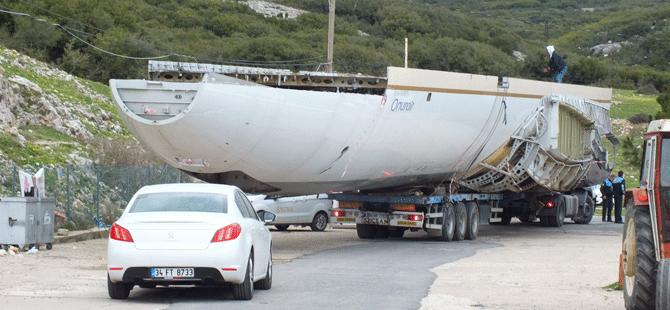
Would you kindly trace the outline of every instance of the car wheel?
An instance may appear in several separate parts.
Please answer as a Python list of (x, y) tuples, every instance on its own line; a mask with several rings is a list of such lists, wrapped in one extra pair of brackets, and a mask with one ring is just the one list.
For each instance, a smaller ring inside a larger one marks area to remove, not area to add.
[(286, 231), (289, 227), (291, 225), (274, 225), (277, 230), (280, 231)]
[(272, 284), (272, 251), (270, 251), (270, 257), (269, 255), (268, 265), (265, 278), (254, 283), (254, 287), (255, 289), (264, 290), (268, 290), (271, 288)]
[(253, 290), (254, 286), (253, 277), (253, 258), (250, 254), (247, 266), (245, 279), (242, 283), (238, 284), (233, 284), (233, 295), (236, 300), (251, 300), (253, 296)]
[(109, 273), (107, 277), (108, 279), (108, 290), (109, 296), (113, 299), (127, 299), (129, 295), (131, 288), (128, 284), (121, 282), (113, 283), (109, 277)]
[(322, 231), (326, 229), (328, 223), (328, 219), (327, 215), (323, 212), (318, 212), (313, 219), (312, 223), (310, 226), (313, 231)]

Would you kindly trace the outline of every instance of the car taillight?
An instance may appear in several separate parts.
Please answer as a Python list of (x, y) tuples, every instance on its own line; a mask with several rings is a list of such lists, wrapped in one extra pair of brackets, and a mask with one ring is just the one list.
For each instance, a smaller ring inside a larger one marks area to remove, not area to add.
[(554, 203), (552, 202), (547, 202), (546, 205), (547, 208), (552, 208), (554, 207)]
[(217, 242), (227, 241), (236, 239), (240, 234), (241, 232), (241, 226), (237, 223), (233, 223), (216, 231), (211, 241), (212, 243)]
[(116, 240), (126, 242), (134, 242), (134, 241), (129, 231), (125, 228), (115, 223), (111, 226), (110, 233), (110, 238)]

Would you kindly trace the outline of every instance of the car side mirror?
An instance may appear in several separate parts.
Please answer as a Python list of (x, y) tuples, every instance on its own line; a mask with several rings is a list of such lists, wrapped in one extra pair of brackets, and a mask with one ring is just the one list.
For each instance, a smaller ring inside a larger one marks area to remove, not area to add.
[(261, 218), (263, 222), (268, 223), (272, 222), (275, 220), (276, 216), (275, 214), (267, 211), (262, 211), (258, 212), (259, 219), (260, 218)]

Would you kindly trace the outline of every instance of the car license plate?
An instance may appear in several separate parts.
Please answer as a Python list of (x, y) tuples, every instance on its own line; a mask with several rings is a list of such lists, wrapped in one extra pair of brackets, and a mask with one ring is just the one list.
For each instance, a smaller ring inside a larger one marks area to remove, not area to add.
[(163, 278), (167, 279), (178, 278), (185, 278), (194, 277), (194, 268), (151, 268), (151, 278)]

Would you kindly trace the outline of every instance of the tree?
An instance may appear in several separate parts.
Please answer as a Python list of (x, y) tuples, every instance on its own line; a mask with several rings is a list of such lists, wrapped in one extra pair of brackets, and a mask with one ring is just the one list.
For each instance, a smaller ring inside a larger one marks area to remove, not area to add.
[(661, 111), (658, 112), (655, 117), (657, 119), (665, 119), (670, 118), (670, 92), (662, 92), (656, 99), (659, 104), (661, 107)]

